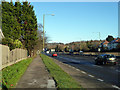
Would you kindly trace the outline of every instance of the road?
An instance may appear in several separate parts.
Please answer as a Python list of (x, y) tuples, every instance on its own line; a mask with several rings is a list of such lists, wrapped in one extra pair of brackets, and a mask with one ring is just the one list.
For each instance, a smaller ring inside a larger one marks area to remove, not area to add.
[[(88, 73), (88, 74), (91, 78), (94, 77), (95, 77), (99, 80), (103, 82), (111, 84), (116, 86), (120, 86), (120, 76), (119, 78), (120, 74), (120, 70), (118, 66), (119, 65), (95, 65), (94, 63), (94, 59), (95, 57), (88, 56), (72, 55), (66, 55), (58, 54), (58, 56), (56, 57), (52, 57), (62, 62), (70, 65), (76, 68)], [(46, 54), (49, 56), (51, 56), (51, 54)]]

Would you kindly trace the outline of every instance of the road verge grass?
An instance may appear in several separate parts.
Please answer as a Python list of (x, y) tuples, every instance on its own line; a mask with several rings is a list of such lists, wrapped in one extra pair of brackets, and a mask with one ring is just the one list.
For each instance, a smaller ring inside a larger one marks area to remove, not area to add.
[(34, 59), (30, 58), (26, 58), (28, 59), (25, 59), (17, 63), (7, 67), (2, 70), (2, 89), (5, 89), (6, 90), (10, 88), (14, 88), (16, 85), (16, 84), (19, 80), (26, 70), (28, 66), (32, 61)]
[(55, 80), (57, 84), (57, 88), (78, 88), (83, 89), (80, 84), (76, 81), (69, 75), (60, 68), (52, 59), (52, 58), (49, 57), (43, 54), (40, 54), (41, 57), (44, 63), (51, 75)]

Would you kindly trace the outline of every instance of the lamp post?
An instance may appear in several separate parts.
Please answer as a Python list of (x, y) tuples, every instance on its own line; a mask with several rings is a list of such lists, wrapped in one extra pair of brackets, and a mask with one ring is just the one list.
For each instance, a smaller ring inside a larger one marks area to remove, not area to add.
[(100, 39), (100, 32), (92, 32), (94, 33), (98, 33), (99, 35), (99, 41)]
[(44, 23), (45, 21), (45, 15), (49, 15), (54, 16), (54, 14), (43, 14), (43, 52), (44, 50), (44, 31), (45, 27), (44, 29), (45, 25)]

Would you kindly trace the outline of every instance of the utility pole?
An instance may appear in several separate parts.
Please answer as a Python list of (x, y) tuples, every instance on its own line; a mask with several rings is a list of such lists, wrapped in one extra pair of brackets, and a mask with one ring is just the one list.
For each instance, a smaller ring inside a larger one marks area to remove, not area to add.
[(101, 32), (92, 32), (94, 33), (98, 33), (99, 35), (98, 34), (99, 37), (99, 41), (101, 36), (100, 33)]
[(44, 42), (45, 42), (44, 37), (44, 33), (45, 29), (44, 31), (45, 27), (45, 23), (44, 25), (45, 21), (45, 15), (49, 15), (54, 16), (54, 14), (43, 14), (43, 52), (45, 50), (44, 48), (45, 44)]
[(43, 14), (43, 52), (44, 50), (44, 24), (45, 14)]
[(100, 32), (98, 32), (99, 34), (99, 41), (100, 39)]

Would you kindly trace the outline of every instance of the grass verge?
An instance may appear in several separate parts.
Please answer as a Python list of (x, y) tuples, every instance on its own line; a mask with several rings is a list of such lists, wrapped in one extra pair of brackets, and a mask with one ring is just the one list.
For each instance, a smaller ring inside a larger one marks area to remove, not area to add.
[(52, 58), (49, 57), (43, 54), (40, 55), (45, 65), (49, 71), (51, 75), (55, 80), (57, 84), (57, 88), (81, 88), (82, 89), (81, 85), (76, 81), (69, 75), (60, 68), (52, 59)]
[(16, 84), (19, 80), (26, 70), (28, 66), (32, 61), (34, 59), (31, 58), (27, 58), (29, 59), (25, 59), (17, 63), (7, 67), (2, 70), (2, 89), (6, 89), (4, 90), (11, 88), (13, 88), (17, 85)]

